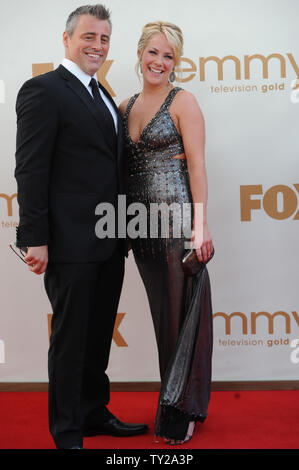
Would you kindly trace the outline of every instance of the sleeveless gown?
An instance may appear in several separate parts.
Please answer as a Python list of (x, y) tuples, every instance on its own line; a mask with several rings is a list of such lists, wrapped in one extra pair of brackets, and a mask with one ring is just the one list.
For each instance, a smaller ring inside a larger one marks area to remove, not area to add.
[(134, 95), (129, 101), (124, 117), (124, 121), (128, 162), (128, 204), (141, 203), (147, 208), (147, 227), (140, 231), (140, 236), (131, 240), (134, 257), (146, 291), (152, 316), (158, 350), (161, 386), (155, 423), (155, 435), (175, 439), (184, 439), (190, 421), (204, 421), (207, 415), (211, 384), (212, 332), (212, 308), (209, 276), (206, 266), (195, 278), (184, 275), (181, 264), (186, 242), (190, 240), (190, 230), (185, 237), (192, 220), (193, 210), (189, 211), (181, 223), (181, 237), (176, 236), (175, 229), (177, 225), (174, 212), (169, 211), (169, 234), (161, 236), (163, 227), (160, 211), (157, 218), (158, 236), (149, 237), (151, 207), (156, 204), (166, 203), (170, 205), (175, 202), (177, 208), (192, 207), (192, 200), (186, 159), (175, 159), (174, 156), (184, 153), (183, 141), (172, 120), (169, 109), (174, 98), (181, 88), (177, 87), (172, 89), (159, 110), (143, 130), (137, 143), (131, 139), (128, 128), (128, 116), (139, 94)]

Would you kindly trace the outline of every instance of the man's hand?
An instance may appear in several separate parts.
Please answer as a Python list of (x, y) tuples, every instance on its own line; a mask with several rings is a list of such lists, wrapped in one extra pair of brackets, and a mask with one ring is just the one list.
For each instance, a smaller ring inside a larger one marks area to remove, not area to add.
[(34, 272), (36, 274), (43, 274), (45, 271), (47, 267), (48, 261), (48, 247), (49, 246), (45, 245), (43, 246), (33, 247), (29, 247), (25, 259), (26, 262), (30, 271)]

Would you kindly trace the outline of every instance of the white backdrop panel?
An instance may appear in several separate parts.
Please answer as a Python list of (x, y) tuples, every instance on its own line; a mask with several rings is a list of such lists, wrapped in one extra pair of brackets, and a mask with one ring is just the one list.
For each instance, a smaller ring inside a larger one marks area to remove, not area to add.
[[(205, 117), (207, 138), (206, 157), (209, 185), (209, 224), (216, 250), (215, 257), (209, 266), (213, 297), (214, 333), (213, 380), (297, 380), (299, 366), (290, 343), (299, 336), (298, 271), (298, 201), (299, 195), (298, 132), (299, 90), (292, 91), (292, 82), (299, 77), (298, 2), (294, 0), (279, 1), (197, 0), (150, 0), (107, 0), (104, 4), (112, 10), (113, 30), (109, 60), (113, 61), (104, 76), (114, 93), (117, 104), (141, 89), (135, 73), (136, 49), (142, 26), (147, 22), (158, 19), (174, 22), (182, 28), (185, 40), (184, 57), (183, 87), (196, 95)], [(51, 308), (43, 288), (43, 279), (26, 271), (26, 267), (8, 249), (9, 242), (14, 240), (18, 214), (16, 198), (9, 198), (17, 191), (14, 176), (14, 163), (16, 120), (14, 107), (17, 93), (23, 82), (32, 76), (32, 64), (53, 63), (56, 68), (63, 58), (62, 34), (68, 14), (82, 3), (76, 1), (13, 0), (1, 3), (0, 28), (0, 140), (1, 162), (0, 185), (1, 289), (0, 344), (0, 382), (47, 381), (48, 318)], [(124, 313), (114, 338), (108, 372), (112, 381), (159, 381), (157, 352), (147, 299), (131, 254), (126, 264), (126, 274), (119, 312)]]

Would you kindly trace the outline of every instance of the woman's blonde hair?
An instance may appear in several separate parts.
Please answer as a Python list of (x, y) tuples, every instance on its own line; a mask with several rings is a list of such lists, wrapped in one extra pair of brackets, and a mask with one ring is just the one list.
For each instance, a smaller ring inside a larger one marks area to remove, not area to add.
[(144, 50), (147, 45), (149, 40), (156, 34), (162, 33), (165, 34), (166, 38), (169, 43), (173, 48), (174, 52), (174, 58), (176, 70), (179, 71), (180, 67), (181, 58), (183, 53), (183, 36), (182, 32), (180, 28), (174, 24), (168, 22), (156, 21), (148, 23), (143, 27), (141, 36), (139, 40), (137, 49), (138, 53), (138, 61), (136, 65), (136, 70), (138, 75), (141, 62), (142, 55)]

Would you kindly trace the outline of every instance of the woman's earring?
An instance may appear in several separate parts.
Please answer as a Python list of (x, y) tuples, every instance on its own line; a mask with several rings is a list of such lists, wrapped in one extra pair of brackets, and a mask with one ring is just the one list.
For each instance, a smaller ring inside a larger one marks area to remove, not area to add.
[(139, 66), (140, 72), (141, 75), (142, 73), (142, 66), (141, 62)]
[(170, 73), (169, 77), (169, 81), (172, 83), (176, 80), (176, 76), (174, 70)]

